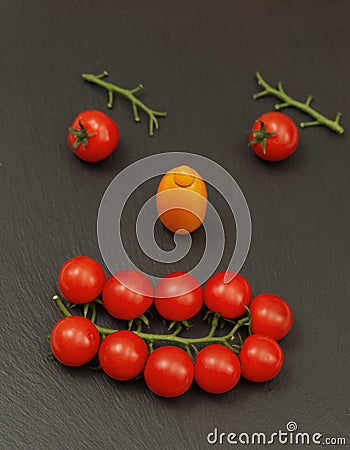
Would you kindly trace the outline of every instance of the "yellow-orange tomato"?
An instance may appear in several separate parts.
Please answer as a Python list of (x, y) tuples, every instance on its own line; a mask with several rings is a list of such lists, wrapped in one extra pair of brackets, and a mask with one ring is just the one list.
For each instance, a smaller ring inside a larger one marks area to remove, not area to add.
[(207, 205), (207, 192), (205, 184), (198, 172), (187, 166), (180, 166), (171, 170), (164, 175), (158, 187), (156, 199), (158, 213), (161, 221), (170, 231), (182, 234), (193, 231), (200, 227), (205, 217)]

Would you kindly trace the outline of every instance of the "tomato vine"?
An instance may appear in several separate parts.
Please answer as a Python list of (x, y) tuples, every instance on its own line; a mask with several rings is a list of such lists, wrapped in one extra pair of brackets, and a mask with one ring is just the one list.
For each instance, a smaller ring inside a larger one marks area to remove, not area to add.
[(282, 82), (277, 82), (277, 89), (269, 85), (263, 78), (259, 72), (255, 73), (258, 83), (263, 89), (262, 91), (253, 95), (254, 100), (271, 94), (283, 102), (275, 105), (275, 109), (278, 110), (289, 107), (294, 107), (306, 113), (316, 120), (312, 121), (299, 123), (301, 128), (324, 125), (339, 134), (344, 133), (344, 129), (340, 124), (340, 119), (343, 114), (338, 111), (334, 120), (329, 119), (311, 107), (311, 103), (314, 98), (310, 95), (308, 96), (305, 102), (298, 101), (288, 95), (284, 90)]
[[(175, 327), (175, 331), (169, 334), (161, 334), (147, 333), (142, 331), (142, 321), (137, 321), (136, 329), (132, 331), (144, 340), (148, 342), (152, 350), (154, 342), (166, 342), (178, 344), (184, 346), (187, 352), (192, 356), (191, 350), (198, 352), (196, 345), (201, 344), (221, 343), (238, 354), (241, 346), (237, 344), (232, 343), (236, 337), (238, 330), (242, 327), (246, 325), (250, 331), (251, 318), (250, 311), (247, 307), (247, 314), (238, 320), (236, 321), (225, 319), (225, 322), (232, 324), (231, 330), (223, 336), (217, 336), (215, 333), (219, 325), (220, 315), (216, 313), (212, 316), (210, 332), (206, 336), (194, 338), (187, 338), (179, 336), (179, 334), (183, 328), (183, 324), (179, 321)], [(61, 298), (57, 294), (52, 298), (60, 312), (66, 317), (71, 316), (71, 314), (64, 304)], [(117, 329), (106, 328), (95, 324), (98, 331), (102, 336), (106, 336), (118, 331)], [(91, 320), (94, 322), (96, 318), (96, 305), (93, 303), (87, 305), (92, 307), (92, 316)], [(87, 315), (86, 305), (84, 305), (84, 315)]]
[(107, 107), (112, 109), (114, 101), (114, 94), (117, 93), (127, 98), (131, 103), (135, 122), (140, 122), (140, 117), (137, 109), (142, 109), (149, 117), (149, 135), (154, 136), (154, 128), (159, 129), (159, 125), (157, 117), (166, 117), (168, 113), (153, 110), (143, 103), (139, 98), (134, 95), (144, 88), (142, 84), (132, 89), (123, 88), (113, 83), (102, 80), (109, 75), (107, 71), (103, 71), (102, 73), (97, 75), (84, 73), (81, 77), (86, 81), (98, 85), (106, 89), (108, 93), (108, 100)]

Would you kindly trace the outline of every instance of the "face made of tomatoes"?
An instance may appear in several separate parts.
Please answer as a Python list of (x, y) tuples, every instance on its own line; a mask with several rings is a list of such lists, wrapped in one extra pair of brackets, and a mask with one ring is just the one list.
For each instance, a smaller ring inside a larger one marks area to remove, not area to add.
[(171, 170), (164, 175), (158, 187), (156, 199), (157, 208), (160, 220), (166, 228), (175, 233), (176, 231), (180, 234), (191, 233), (201, 226), (205, 218), (207, 206), (207, 190), (204, 182), (199, 173), (193, 169), (187, 166), (180, 166)]

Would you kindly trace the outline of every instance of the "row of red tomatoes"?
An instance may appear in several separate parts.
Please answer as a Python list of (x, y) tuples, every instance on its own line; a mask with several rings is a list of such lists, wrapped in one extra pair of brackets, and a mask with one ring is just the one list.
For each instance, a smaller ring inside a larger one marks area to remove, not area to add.
[(251, 381), (258, 382), (268, 381), (276, 376), (281, 370), (284, 358), (283, 352), (277, 341), (267, 335), (261, 334), (253, 334), (244, 340), (239, 357), (229, 348), (222, 344), (209, 344), (199, 351), (194, 362), (187, 352), (177, 346), (165, 345), (157, 348), (150, 353), (144, 340), (135, 332), (126, 330), (116, 331), (104, 338), (101, 343), (99, 333), (95, 325), (89, 320), (80, 316), (70, 316), (62, 319), (56, 323), (51, 333), (50, 342), (53, 354), (61, 363), (71, 366), (83, 365), (90, 361), (98, 354), (101, 367), (106, 374), (115, 380), (122, 381), (134, 379), (143, 372), (145, 381), (149, 389), (157, 395), (165, 397), (176, 397), (188, 391), (194, 379), (198, 386), (207, 392), (215, 394), (225, 393), (235, 387), (241, 376)]
[[(287, 303), (279, 297), (271, 294), (262, 294), (251, 300), (251, 289), (247, 280), (239, 274), (228, 282), (224, 282), (226, 272), (218, 273), (209, 279), (203, 289), (192, 275), (178, 272), (168, 275), (161, 280), (154, 291), (150, 282), (143, 274), (133, 271), (122, 271), (107, 280), (101, 266), (89, 257), (77, 257), (69, 260), (61, 268), (58, 281), (62, 294), (72, 303), (86, 303), (92, 301), (102, 293), (103, 305), (110, 314), (120, 319), (129, 320), (141, 316), (153, 303), (161, 316), (172, 321), (187, 320), (197, 314), (204, 304), (212, 311), (229, 320), (242, 317), (250, 307), (252, 335), (243, 341), (238, 359), (231, 346), (212, 342), (200, 350), (194, 363), (187, 352), (178, 347), (165, 345), (149, 353), (147, 345), (137, 332), (124, 330), (112, 332), (100, 340), (99, 329), (89, 320), (80, 316), (66, 317), (57, 322), (51, 333), (50, 342), (53, 354), (61, 363), (71, 366), (79, 366), (87, 363), (98, 353), (100, 364), (105, 373), (117, 380), (127, 380), (135, 378), (143, 372), (146, 383), (153, 392), (162, 396), (171, 397), (180, 395), (188, 390), (194, 379), (201, 388), (210, 393), (222, 393), (234, 388), (241, 375), (248, 380), (260, 382), (270, 380), (278, 374), (283, 364), (283, 352), (277, 341), (288, 333), (292, 324), (292, 313)], [(147, 334), (139, 333), (146, 339)]]
[(64, 263), (59, 273), (58, 282), (61, 293), (69, 301), (75, 304), (83, 304), (93, 301), (102, 293), (103, 304), (105, 308), (113, 317), (124, 320), (134, 319), (145, 313), (151, 306), (153, 302), (156, 309), (163, 318), (172, 321), (184, 321), (192, 318), (200, 311), (204, 303), (209, 310), (227, 319), (237, 319), (246, 313), (246, 307), (250, 306), (252, 317), (252, 333), (266, 333), (278, 340), (287, 335), (292, 323), (292, 314), (289, 306), (283, 299), (271, 294), (264, 294), (255, 298), (251, 305), (252, 291), (248, 280), (238, 273), (228, 282), (224, 279), (230, 272), (220, 272), (214, 275), (208, 280), (203, 289), (198, 282), (192, 275), (182, 272), (174, 272), (163, 277), (154, 290), (153, 286), (147, 277), (139, 272), (131, 270), (122, 270), (107, 280), (103, 269), (97, 261), (85, 256), (77, 256)]
[[(117, 124), (108, 115), (96, 110), (86, 110), (78, 114), (69, 128), (68, 137), (68, 141), (70, 146), (74, 152), (80, 159), (90, 162), (97, 162), (106, 158), (115, 151), (118, 145), (120, 136)], [(288, 115), (278, 112), (268, 112), (258, 117), (254, 123), (249, 135), (249, 144), (256, 155), (265, 160), (272, 161), (280, 161), (289, 157), (297, 148), (299, 139), (299, 135), (297, 127), (294, 121)]]

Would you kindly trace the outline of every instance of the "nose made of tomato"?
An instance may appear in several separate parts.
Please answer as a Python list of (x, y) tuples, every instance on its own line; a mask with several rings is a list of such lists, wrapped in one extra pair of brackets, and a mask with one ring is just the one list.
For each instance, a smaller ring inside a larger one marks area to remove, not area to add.
[(166, 228), (175, 233), (183, 234), (193, 232), (201, 226), (205, 218), (207, 206), (207, 191), (206, 186), (202, 178), (198, 172), (192, 168), (184, 165), (172, 169), (164, 175), (158, 187), (156, 199), (157, 209), (160, 220)]

